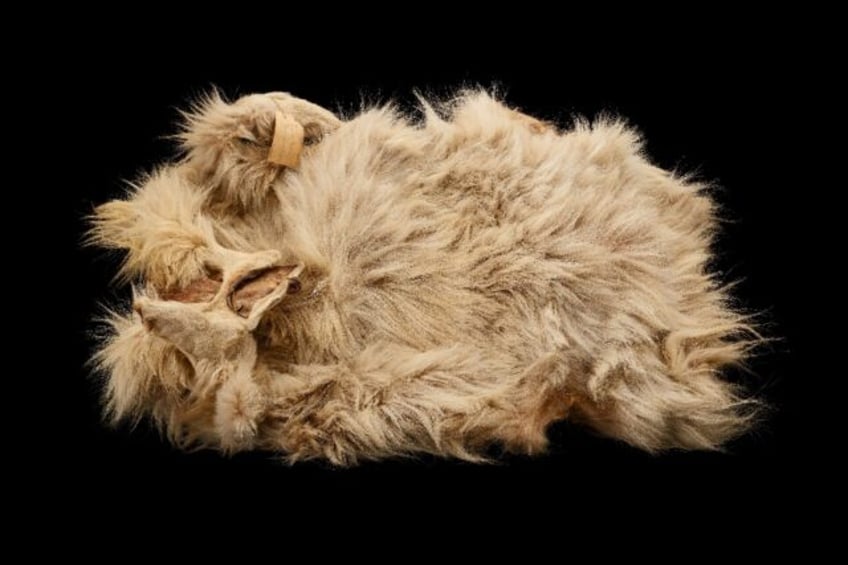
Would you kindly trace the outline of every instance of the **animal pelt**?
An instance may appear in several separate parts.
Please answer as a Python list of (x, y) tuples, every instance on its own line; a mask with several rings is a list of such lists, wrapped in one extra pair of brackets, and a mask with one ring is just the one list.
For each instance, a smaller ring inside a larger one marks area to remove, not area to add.
[[(481, 461), (492, 445), (530, 454), (545, 449), (548, 424), (565, 417), (645, 450), (714, 449), (749, 427), (753, 403), (722, 378), (722, 370), (742, 361), (753, 340), (744, 316), (736, 312), (708, 267), (717, 209), (701, 185), (660, 169), (645, 160), (638, 135), (617, 121), (579, 122), (565, 131), (508, 108), (484, 92), (465, 92), (449, 103), (423, 105), (423, 118), (415, 121), (385, 106), (342, 120), (323, 108), (281, 93), (248, 96), (230, 104), (213, 94), (187, 113), (182, 132), (183, 158), (148, 175), (125, 199), (105, 203), (93, 213), (92, 242), (126, 251), (121, 275), (135, 282), (133, 311), (111, 314), (111, 334), (95, 357), (103, 372), (106, 410), (116, 420), (150, 417), (179, 446), (277, 450), (291, 461), (321, 457), (338, 465), (421, 452)], [(293, 116), (307, 132), (300, 167), (292, 170), (266, 161), (277, 110)]]

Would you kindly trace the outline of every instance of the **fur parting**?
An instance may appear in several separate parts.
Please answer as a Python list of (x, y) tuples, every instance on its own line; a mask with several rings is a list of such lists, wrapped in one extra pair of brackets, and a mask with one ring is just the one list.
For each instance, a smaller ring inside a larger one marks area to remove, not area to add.
[[(548, 424), (566, 418), (643, 449), (715, 449), (748, 428), (757, 405), (721, 377), (725, 368), (740, 363), (758, 339), (708, 268), (717, 211), (703, 186), (658, 168), (645, 159), (638, 135), (617, 121), (579, 122), (566, 132), (506, 107), (484, 92), (465, 92), (447, 105), (424, 104), (424, 118), (418, 123), (388, 107), (369, 109), (343, 121), (311, 103), (280, 93), (248, 96), (230, 104), (213, 95), (188, 114), (181, 137), (186, 157), (149, 175), (126, 198), (101, 205), (93, 215), (92, 242), (127, 251), (121, 274), (137, 283), (134, 312), (111, 316), (112, 333), (95, 357), (105, 377), (106, 407), (114, 420), (150, 418), (178, 445), (279, 451), (292, 461), (319, 457), (340, 465), (423, 452), (480, 461), (491, 444), (530, 454), (545, 449)], [(251, 323), (227, 310), (223, 297), (248, 277), (277, 265), (297, 265), (297, 288), (282, 289), (250, 312)], [(276, 167), (265, 161), (276, 109), (283, 107), (312, 135), (297, 171)], [(204, 279), (219, 301), (187, 305), (160, 297)]]

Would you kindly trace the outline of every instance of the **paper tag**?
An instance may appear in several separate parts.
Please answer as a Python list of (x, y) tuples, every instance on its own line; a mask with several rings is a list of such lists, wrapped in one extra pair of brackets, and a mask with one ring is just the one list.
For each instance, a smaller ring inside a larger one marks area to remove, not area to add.
[(274, 135), (267, 159), (271, 163), (292, 168), (299, 166), (300, 155), (304, 141), (304, 128), (288, 114), (277, 111), (275, 117)]

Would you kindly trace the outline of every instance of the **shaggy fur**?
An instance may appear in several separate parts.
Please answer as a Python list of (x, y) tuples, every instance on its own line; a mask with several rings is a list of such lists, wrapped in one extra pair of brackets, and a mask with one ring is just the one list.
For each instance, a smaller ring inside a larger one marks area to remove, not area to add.
[[(475, 91), (438, 110), (424, 103), (425, 120), (416, 124), (388, 108), (371, 109), (343, 122), (322, 108), (284, 94), (253, 95), (229, 104), (214, 96), (189, 113), (182, 135), (186, 158), (149, 175), (126, 200), (110, 202), (96, 209), (91, 239), (99, 245), (127, 250), (122, 275), (138, 282), (134, 313), (112, 316), (113, 333), (96, 357), (105, 374), (108, 411), (116, 419), (151, 417), (179, 446), (216, 446), (226, 451), (255, 448), (278, 450), (292, 460), (322, 457), (336, 464), (421, 452), (478, 460), (492, 443), (529, 454), (544, 449), (548, 424), (567, 417), (649, 451), (672, 448), (713, 449), (747, 428), (751, 407), (719, 376), (724, 367), (741, 361), (750, 344), (745, 323), (707, 270), (715, 207), (702, 188), (649, 164), (642, 155), (638, 136), (618, 122), (580, 123), (565, 133), (508, 108), (486, 94)], [(282, 108), (305, 126), (309, 140), (298, 170), (285, 170), (266, 162), (275, 111)]]

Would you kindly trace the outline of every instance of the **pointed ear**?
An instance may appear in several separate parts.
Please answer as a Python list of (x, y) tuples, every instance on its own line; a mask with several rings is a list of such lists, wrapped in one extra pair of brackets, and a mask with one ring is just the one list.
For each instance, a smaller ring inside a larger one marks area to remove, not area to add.
[(133, 308), (141, 318), (143, 324), (148, 331), (170, 343), (184, 353), (192, 365), (196, 366), (199, 359), (213, 359), (221, 355), (227, 346), (246, 334), (242, 322), (229, 312), (224, 315), (204, 311), (203, 304), (159, 300), (137, 297), (134, 301)]
[(209, 323), (197, 304), (151, 299), (142, 296), (134, 298), (133, 309), (140, 317), (145, 328), (162, 338), (173, 343), (181, 348), (185, 346), (186, 336), (193, 331), (202, 335), (208, 329)]
[(269, 283), (271, 280), (277, 284), (272, 291), (255, 302), (252, 306), (246, 320), (246, 324), (249, 331), (253, 331), (258, 325), (265, 313), (281, 301), (286, 294), (295, 292), (300, 289), (300, 283), (297, 278), (304, 268), (303, 264), (272, 268), (265, 277)]
[(110, 201), (95, 208), (94, 214), (90, 216), (91, 227), (87, 239), (88, 243), (108, 248), (127, 248), (131, 246), (132, 242), (128, 234), (133, 233), (133, 229), (138, 219), (138, 215), (132, 203), (127, 201)]

